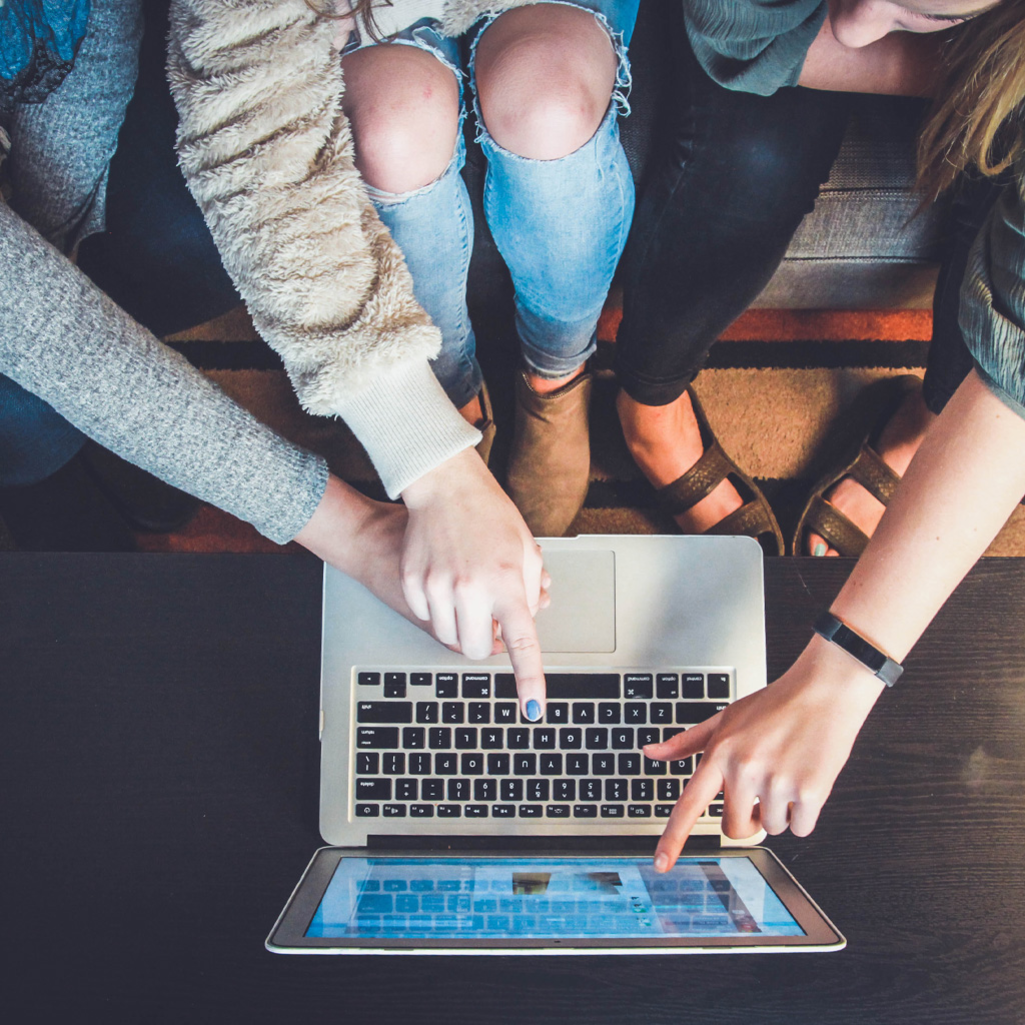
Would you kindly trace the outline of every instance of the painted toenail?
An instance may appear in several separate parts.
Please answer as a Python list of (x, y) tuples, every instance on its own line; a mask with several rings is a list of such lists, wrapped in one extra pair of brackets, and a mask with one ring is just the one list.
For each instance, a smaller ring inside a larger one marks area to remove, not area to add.
[(827, 549), (825, 543), (819, 542), (821, 543), (816, 544), (813, 551), (813, 556), (820, 557), (825, 555)]

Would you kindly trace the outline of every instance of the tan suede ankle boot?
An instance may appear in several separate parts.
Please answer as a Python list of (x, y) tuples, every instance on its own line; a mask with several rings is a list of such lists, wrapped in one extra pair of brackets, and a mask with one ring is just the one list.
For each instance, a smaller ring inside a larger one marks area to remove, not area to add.
[(593, 377), (586, 371), (566, 385), (545, 396), (532, 389), (523, 371), (517, 377), (514, 439), (507, 477), (507, 490), (534, 536), (560, 536), (564, 534), (581, 508), (586, 497), (590, 467), (588, 413)]

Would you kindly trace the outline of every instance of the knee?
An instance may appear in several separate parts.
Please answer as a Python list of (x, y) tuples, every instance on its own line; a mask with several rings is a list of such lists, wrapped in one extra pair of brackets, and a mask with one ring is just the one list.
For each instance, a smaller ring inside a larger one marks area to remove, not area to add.
[(591, 138), (605, 116), (616, 80), (617, 58), (607, 34), (590, 12), (563, 5), (544, 4), (515, 9), (500, 17), (483, 35), (477, 50), (476, 73), (478, 95), (485, 127), (499, 146), (518, 155), (537, 160), (559, 159), (577, 150)]
[[(346, 84), (345, 110), (353, 132), (356, 165), (367, 184), (386, 192), (405, 193), (428, 185), (442, 175), (452, 160), (459, 126), (459, 101), (457, 84), (451, 71), (431, 56), (410, 47), (398, 45), (358, 51), (345, 61)], [(364, 54), (375, 56), (388, 49), (388, 61), (378, 61), (374, 67), (358, 61)]]

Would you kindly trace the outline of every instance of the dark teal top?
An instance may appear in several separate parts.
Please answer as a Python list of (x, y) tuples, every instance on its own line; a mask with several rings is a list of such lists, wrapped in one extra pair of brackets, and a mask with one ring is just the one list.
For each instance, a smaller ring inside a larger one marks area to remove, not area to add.
[[(983, 380), (1012, 408), (1025, 418), (1025, 167), (1018, 167), (1015, 184), (1007, 187), (977, 237), (961, 291), (960, 327)], [(782, 87), (796, 86), (809, 48), (827, 15), (823, 0), (683, 0), (686, 27), (695, 55), (710, 77), (726, 88), (767, 95)]]

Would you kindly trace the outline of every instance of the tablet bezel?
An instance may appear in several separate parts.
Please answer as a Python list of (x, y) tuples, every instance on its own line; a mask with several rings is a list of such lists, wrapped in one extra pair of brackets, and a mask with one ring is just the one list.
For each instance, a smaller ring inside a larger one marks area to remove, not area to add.
[(527, 954), (536, 955), (574, 953), (581, 954), (615, 953), (638, 954), (815, 951), (836, 951), (846, 946), (846, 939), (772, 852), (765, 847), (722, 849), (701, 854), (685, 852), (685, 856), (748, 857), (803, 930), (805, 936), (652, 937), (485, 939), (364, 938), (310, 937), (304, 935), (342, 858), (381, 859), (438, 858), (494, 860), (511, 858), (638, 859), (637, 851), (615, 850), (525, 852), (520, 851), (404, 851), (396, 849), (379, 849), (324, 847), (315, 854), (266, 940), (267, 950), (277, 953), (316, 954)]

